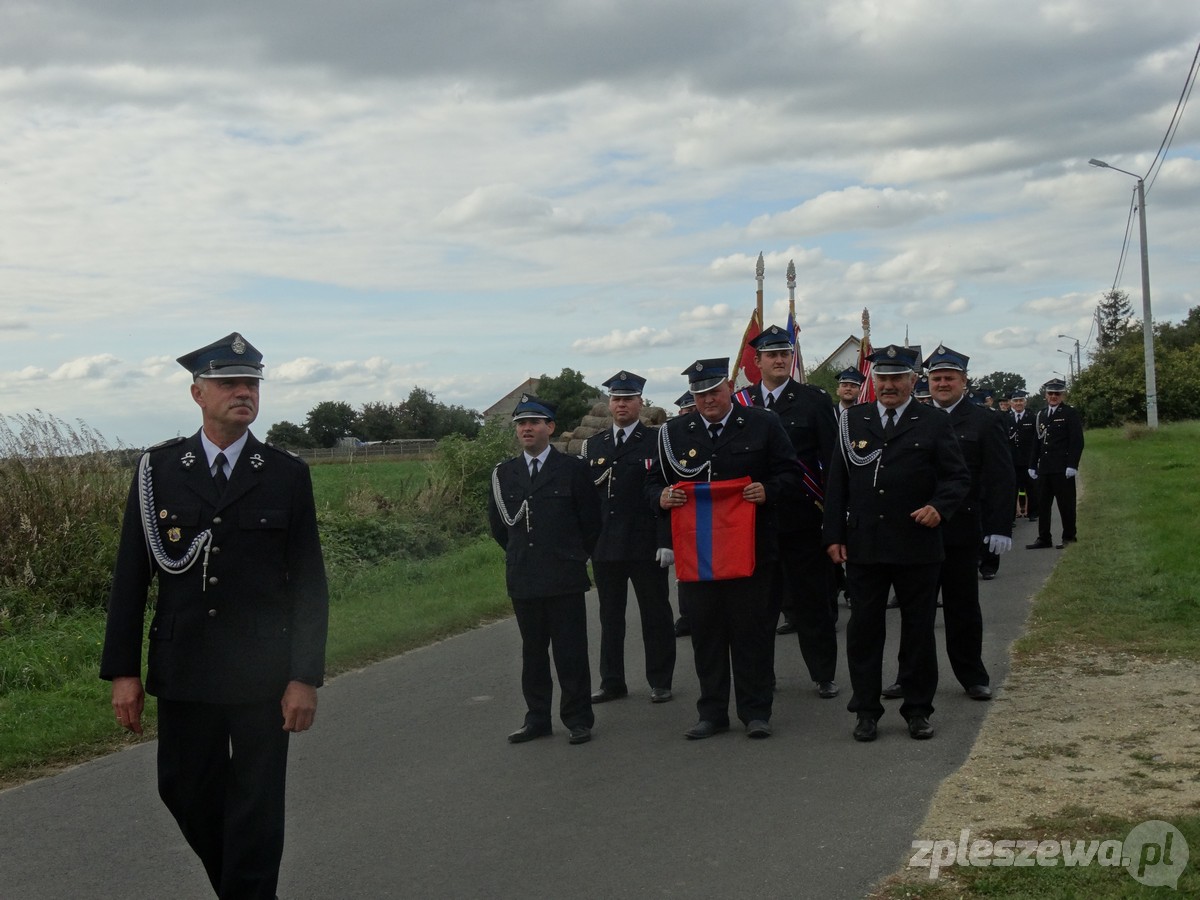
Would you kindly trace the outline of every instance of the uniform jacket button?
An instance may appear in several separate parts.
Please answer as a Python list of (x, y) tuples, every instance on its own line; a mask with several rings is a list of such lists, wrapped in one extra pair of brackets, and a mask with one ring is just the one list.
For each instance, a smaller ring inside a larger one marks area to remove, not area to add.
[(208, 578), (208, 582), (211, 586), (217, 584), (219, 580), (217, 576), (211, 576)]
[(220, 516), (215, 516), (212, 521), (214, 525), (218, 525), (222, 523), (222, 520)]
[(216, 609), (212, 609), (208, 610), (208, 616), (211, 617), (215, 617), (219, 614), (218, 613)]

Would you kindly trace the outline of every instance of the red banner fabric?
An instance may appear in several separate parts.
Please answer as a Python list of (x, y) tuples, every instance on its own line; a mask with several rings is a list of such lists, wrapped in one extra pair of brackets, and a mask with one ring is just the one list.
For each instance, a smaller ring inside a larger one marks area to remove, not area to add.
[(743, 489), (752, 482), (748, 476), (737, 479), (711, 482), (685, 482), (674, 485), (672, 489), (684, 491), (689, 501), (685, 505), (672, 510), (671, 519), (676, 575), (680, 581), (689, 582), (725, 580), (752, 576), (755, 568), (755, 533), (756, 505), (743, 499)]

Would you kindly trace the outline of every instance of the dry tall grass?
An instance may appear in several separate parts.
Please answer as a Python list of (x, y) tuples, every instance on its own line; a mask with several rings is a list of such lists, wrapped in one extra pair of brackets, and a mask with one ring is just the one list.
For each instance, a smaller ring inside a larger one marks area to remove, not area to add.
[(109, 447), (102, 437), (81, 422), (75, 427), (39, 411), (33, 414), (0, 418), (0, 505), (7, 523), (0, 531), (0, 634), (50, 620), (65, 612), (104, 606), (119, 537), (121, 515), (130, 480), (134, 455), (126, 450)]

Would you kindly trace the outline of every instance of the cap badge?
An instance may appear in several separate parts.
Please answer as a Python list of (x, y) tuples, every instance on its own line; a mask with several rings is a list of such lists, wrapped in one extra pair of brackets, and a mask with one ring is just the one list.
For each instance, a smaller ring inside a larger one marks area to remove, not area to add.
[(944, 354), (947, 352), (944, 346), (943, 345), (939, 345), (936, 351), (939, 354)]
[(769, 332), (773, 335), (777, 335), (780, 333), (780, 329), (776, 326), (772, 326)]
[(231, 344), (231, 348), (234, 353), (238, 355), (243, 355), (246, 351), (246, 344), (239, 334)]
[(524, 403), (529, 402), (529, 396), (526, 394), (522, 394), (520, 400), (521, 403)]
[(697, 362), (695, 366), (695, 371), (699, 372), (703, 370), (703, 364), (699, 362)]
[(895, 348), (889, 348), (887, 351), (887, 355), (889, 358), (893, 358), (897, 355)]
[(629, 376), (627, 372), (621, 371), (618, 376), (618, 379), (623, 380), (627, 380)]

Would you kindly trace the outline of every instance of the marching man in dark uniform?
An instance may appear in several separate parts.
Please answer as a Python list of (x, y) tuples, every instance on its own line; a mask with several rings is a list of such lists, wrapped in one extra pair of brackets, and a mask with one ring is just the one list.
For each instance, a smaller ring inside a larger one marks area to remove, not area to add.
[(865, 381), (864, 375), (856, 367), (848, 367), (838, 374), (838, 382), (836, 390), (837, 396), (837, 407), (834, 412), (840, 415), (841, 411), (857, 404), (860, 390), (862, 385)]
[(603, 383), (609, 391), (609, 408), (613, 417), (612, 427), (589, 438), (582, 448), (600, 497), (603, 526), (591, 558), (598, 595), (601, 632), (600, 651), (600, 686), (590, 699), (597, 704), (627, 696), (624, 660), (626, 625), (627, 586), (632, 582), (639, 609), (651, 703), (670, 701), (676, 654), (673, 617), (669, 597), (668, 567), (671, 561), (670, 538), (659, 533), (663, 518), (645, 498), (645, 479), (656, 457), (657, 428), (647, 428), (640, 419), (645, 378), (623, 371)]
[[(798, 499), (798, 468), (792, 448), (778, 416), (761, 409), (733, 405), (727, 358), (699, 360), (685, 370), (698, 412), (671, 419), (659, 429), (659, 458), (647, 482), (647, 495), (675, 518), (699, 517), (708, 504), (697, 500), (688, 510), (688, 492), (680, 483), (693, 482), (702, 494), (728, 480), (748, 479), (731, 504), (754, 515), (753, 534), (741, 533), (711, 539), (713, 577), (700, 576), (694, 581), (682, 581), (681, 560), (688, 551), (676, 541), (674, 550), (681, 602), (685, 604), (691, 621), (691, 637), (701, 694), (697, 704), (699, 721), (684, 733), (689, 740), (705, 739), (728, 729), (731, 671), (737, 714), (752, 739), (771, 735), (772, 687), (772, 652), (776, 613), (770, 601), (770, 578), (778, 550), (775, 522), (775, 510), (788, 507)], [(719, 554), (735, 544), (747, 548), (728, 560)], [(716, 569), (729, 565), (730, 578), (717, 578)]]
[(1035, 415), (1026, 411), (1028, 393), (1024, 390), (1015, 390), (1010, 401), (1010, 441), (1016, 485), (1017, 497), (1023, 491), (1025, 496), (1024, 507), (1028, 520), (1035, 523), (1038, 519), (1038, 497), (1037, 482), (1034, 477), (1030, 477), (1030, 470), (1033, 469), (1036, 438), (1036, 430)]
[(819, 388), (798, 383), (790, 377), (795, 350), (788, 332), (773, 324), (748, 343), (755, 349), (755, 359), (763, 379), (749, 390), (754, 407), (768, 408), (779, 416), (794, 450), (802, 480), (803, 497), (794, 505), (778, 507), (775, 514), (780, 551), (772, 593), (781, 600), (785, 617), (797, 633), (800, 651), (820, 698), (835, 698), (840, 691), (835, 681), (837, 654), (836, 621), (836, 584), (833, 566), (820, 541), (825, 482), (825, 469), (834, 452), (837, 426), (829, 395)]
[(146, 690), (158, 698), (158, 792), (202, 862), (215, 893), (222, 898), (274, 898), (283, 846), (285, 778), (289, 734), (307, 730), (313, 722), (324, 672), (328, 595), (308, 468), (299, 458), (259, 442), (248, 430), (257, 415), (263, 356), (236, 332), (178, 360), (193, 376), (191, 394), (203, 414), (198, 434), (163, 442), (142, 455), (127, 503), (109, 603), (100, 677), (112, 680), (112, 705), (120, 725), (140, 734), (144, 699), (140, 665), (144, 615), (150, 580), (158, 576), (158, 598), (151, 629)]
[(883, 707), (880, 701), (887, 597), (894, 586), (901, 613), (901, 643), (905, 657), (904, 702), (900, 709), (912, 738), (927, 739), (934, 733), (929, 721), (938, 679), (935, 633), (936, 597), (944, 552), (940, 524), (955, 512), (970, 490), (970, 476), (948, 415), (911, 399), (919, 363), (914, 349), (890, 345), (870, 354), (877, 402), (860, 404), (842, 413), (839, 422), (839, 452), (834, 454), (828, 476), (823, 538), (834, 563), (845, 562), (850, 591), (854, 601), (847, 629), (847, 658), (853, 691), (848, 709), (859, 717), (853, 736), (857, 741), (874, 741)]
[[(968, 356), (940, 345), (925, 362), (934, 407), (948, 414), (971, 477), (970, 493), (941, 527), (945, 554), (940, 581), (947, 655), (955, 676), (972, 700), (991, 700), (990, 676), (982, 660), (983, 623), (976, 566), (981, 545), (999, 556), (1011, 549), (1013, 476), (1008, 442), (1001, 416), (966, 400)], [(906, 673), (902, 670), (896, 684), (884, 691), (884, 696), (902, 697)], [(905, 648), (901, 646), (900, 657), (905, 659)]]
[(559, 452), (549, 444), (555, 427), (556, 407), (531, 395), (523, 395), (513, 414), (517, 438), (524, 452), (494, 468), (488, 510), (491, 534), (506, 553), (506, 582), (522, 639), (522, 688), (527, 708), (524, 725), (508, 736), (509, 743), (522, 743), (551, 734), (552, 681), (549, 656), (552, 649), (561, 692), (560, 718), (568, 730), (571, 745), (589, 742), (594, 721), (591, 699), (585, 595), (590, 586), (586, 565), (601, 531), (600, 500), (584, 460)]
[(1083, 424), (1077, 410), (1063, 402), (1067, 384), (1060, 379), (1053, 379), (1042, 385), (1048, 406), (1036, 415), (1036, 438), (1032, 463), (1027, 474), (1039, 483), (1039, 536), (1034, 543), (1027, 545), (1027, 549), (1042, 549), (1052, 547), (1051, 516), (1056, 502), (1062, 521), (1062, 542), (1057, 545), (1058, 550), (1077, 540), (1076, 521), (1076, 477), (1084, 446)]

